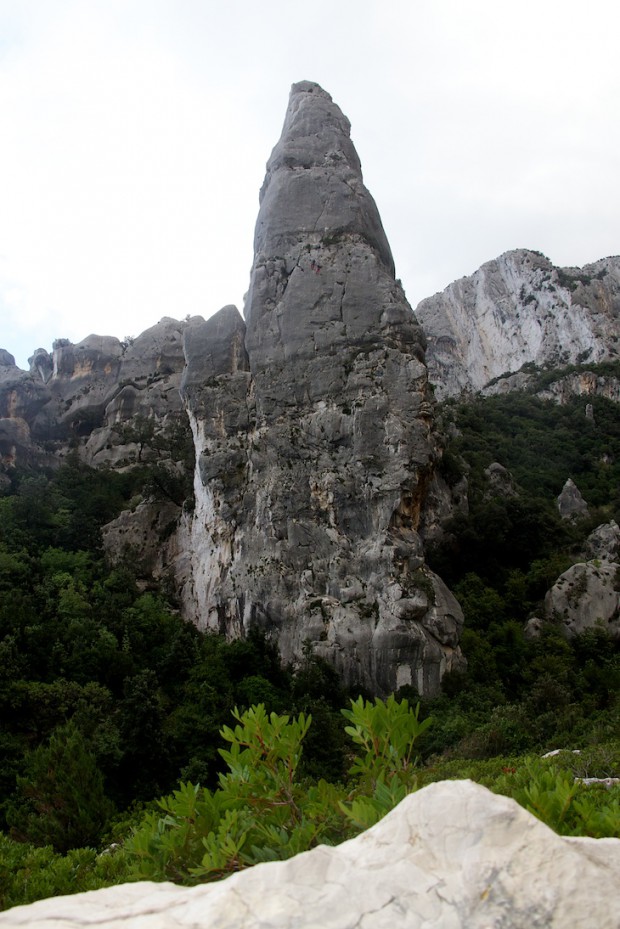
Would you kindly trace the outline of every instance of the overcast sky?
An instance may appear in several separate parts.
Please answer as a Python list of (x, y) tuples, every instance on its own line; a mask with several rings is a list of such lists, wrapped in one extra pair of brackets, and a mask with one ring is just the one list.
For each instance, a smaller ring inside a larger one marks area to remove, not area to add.
[(228, 302), (242, 306), (252, 260), (252, 237), (266, 161), (280, 134), (291, 83), (304, 79), (320, 82), (349, 117), (367, 185), (376, 200), (411, 305), (512, 247), (542, 250), (557, 265), (581, 265), (620, 251), (620, 66), (619, 61), (620, 5), (613, 0), (319, 0), (0, 0), (0, 345), (14, 354), (21, 368), (39, 345), (50, 350), (56, 337), (79, 341), (91, 333), (133, 337), (165, 316), (210, 315)]

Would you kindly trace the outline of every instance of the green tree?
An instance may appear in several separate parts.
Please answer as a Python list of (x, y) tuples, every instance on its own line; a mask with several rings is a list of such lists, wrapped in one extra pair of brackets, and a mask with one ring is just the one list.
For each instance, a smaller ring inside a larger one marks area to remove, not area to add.
[(66, 853), (69, 849), (96, 845), (114, 809), (104, 790), (103, 777), (84, 738), (75, 725), (71, 722), (56, 729), (47, 745), (40, 746), (27, 757), (25, 774), (17, 779), (18, 791), (21, 796), (10, 809), (7, 818), (15, 837), (40, 845), (52, 845), (56, 851)]

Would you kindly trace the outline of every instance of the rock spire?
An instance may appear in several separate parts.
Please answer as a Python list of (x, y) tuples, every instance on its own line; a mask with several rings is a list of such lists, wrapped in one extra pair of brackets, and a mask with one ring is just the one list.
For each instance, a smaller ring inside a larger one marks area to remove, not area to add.
[(297, 660), (308, 647), (337, 667), (347, 684), (358, 684), (381, 694), (411, 683), (422, 693), (436, 693), (442, 673), (462, 660), (457, 646), (463, 614), (445, 585), (425, 566), (419, 523), (436, 456), (422, 332), (395, 276), (391, 253), (374, 200), (366, 189), (346, 118), (320, 86), (304, 81), (293, 86), (282, 135), (269, 158), (255, 234), (255, 254), (243, 320), (232, 306), (185, 334), (186, 367), (182, 390), (197, 445), (196, 508), (189, 539), (192, 561), (185, 590), (186, 609), (202, 625), (236, 636), (258, 626), (277, 640), (284, 660)]

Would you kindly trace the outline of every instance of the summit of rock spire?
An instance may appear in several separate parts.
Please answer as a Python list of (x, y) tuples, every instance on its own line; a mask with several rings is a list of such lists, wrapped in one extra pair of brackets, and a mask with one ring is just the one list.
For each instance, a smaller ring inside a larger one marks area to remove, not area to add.
[(350, 123), (328, 93), (312, 82), (293, 84), (281, 136), (268, 161), (266, 176), (260, 194), (260, 209), (255, 232), (254, 248), (256, 259), (280, 257), (294, 251), (301, 241), (317, 245), (327, 237), (333, 238), (339, 235), (358, 235), (374, 248), (390, 272), (394, 273), (393, 259), (375, 202), (363, 183), (360, 161), (350, 137)]
[[(196, 510), (187, 547), (192, 559), (184, 600), (197, 622), (234, 636), (259, 626), (277, 642), (284, 661), (298, 661), (309, 647), (336, 666), (346, 683), (385, 693), (410, 683), (422, 693), (437, 693), (442, 672), (461, 663), (458, 642), (463, 617), (455, 598), (426, 566), (418, 528), (437, 453), (424, 354), (424, 336), (395, 276), (391, 254), (375, 202), (364, 185), (347, 118), (319, 86), (305, 81), (293, 86), (281, 137), (268, 162), (255, 235), (255, 253), (245, 311), (244, 365), (233, 365), (243, 325), (229, 307), (187, 335), (185, 350), (189, 368), (182, 390), (196, 443)], [(210, 339), (218, 343), (218, 357), (232, 359), (222, 368), (209, 362), (200, 378), (200, 360)]]

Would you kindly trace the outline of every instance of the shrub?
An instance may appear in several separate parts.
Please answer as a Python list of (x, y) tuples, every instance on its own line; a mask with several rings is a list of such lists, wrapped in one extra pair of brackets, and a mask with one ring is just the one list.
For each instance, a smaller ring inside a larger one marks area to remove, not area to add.
[(137, 878), (170, 879), (186, 883), (215, 879), (262, 861), (287, 858), (321, 843), (334, 844), (375, 822), (415, 787), (413, 748), (415, 741), (430, 724), (430, 720), (419, 721), (419, 705), (414, 711), (407, 703), (390, 697), (387, 701), (351, 701), (351, 709), (342, 712), (351, 724), (345, 729), (362, 752), (354, 758), (351, 773), (357, 777), (350, 790), (320, 780), (316, 785), (297, 779), (303, 743), (312, 719), (301, 712), (297, 718), (267, 712), (262, 704), (243, 712), (234, 710), (235, 728), (225, 726), (220, 733), (231, 747), (219, 751), (229, 770), (220, 775), (218, 789), (210, 790), (187, 782), (158, 802), (161, 812), (149, 813), (126, 845)]
[(9, 809), (7, 820), (18, 837), (37, 844), (50, 845), (59, 853), (75, 848), (97, 845), (106, 824), (114, 811), (113, 803), (105, 795), (102, 775), (80, 732), (72, 722), (56, 729), (47, 745), (39, 746), (27, 760), (25, 775), (16, 779), (22, 800), (16, 800)]

